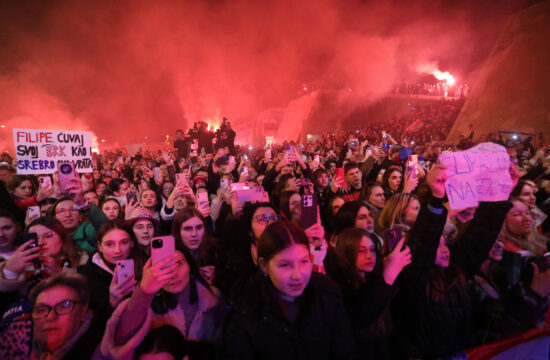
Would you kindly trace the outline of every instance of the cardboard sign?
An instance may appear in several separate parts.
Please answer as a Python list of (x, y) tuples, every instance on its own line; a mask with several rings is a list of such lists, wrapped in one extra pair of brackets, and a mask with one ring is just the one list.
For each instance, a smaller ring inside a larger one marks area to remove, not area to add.
[(447, 168), (448, 180), (445, 185), (451, 209), (461, 209), (478, 205), (478, 201), (502, 201), (507, 199), (512, 189), (512, 180), (509, 173), (510, 159), (506, 149), (502, 146), (492, 143), (483, 143), (465, 151), (448, 153), (439, 155), (438, 162), (444, 164)]
[(90, 173), (93, 171), (92, 166), (92, 137), (90, 132), (81, 132), (58, 130), (14, 129), (13, 134), (16, 155), (17, 157), (17, 174), (53, 174), (57, 169), (57, 161), (74, 162), (77, 173)]

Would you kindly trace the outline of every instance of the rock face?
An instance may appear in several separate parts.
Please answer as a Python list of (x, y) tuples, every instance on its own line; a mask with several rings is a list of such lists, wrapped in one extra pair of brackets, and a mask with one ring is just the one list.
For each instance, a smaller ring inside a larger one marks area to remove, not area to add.
[(449, 141), (456, 141), (460, 134), (469, 134), (468, 125), (473, 123), (477, 140), (480, 135), (498, 130), (520, 132), (543, 132), (546, 138), (550, 138), (550, 1), (543, 1), (515, 14), (510, 18), (472, 88), (471, 93), (448, 136)]

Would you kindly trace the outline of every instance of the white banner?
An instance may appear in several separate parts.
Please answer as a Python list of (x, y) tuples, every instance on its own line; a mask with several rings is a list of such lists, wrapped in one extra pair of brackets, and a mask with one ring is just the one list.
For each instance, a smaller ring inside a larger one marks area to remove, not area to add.
[(90, 173), (93, 171), (92, 166), (92, 139), (91, 132), (82, 132), (59, 130), (14, 129), (13, 133), (16, 157), (17, 157), (17, 174), (50, 174), (57, 171), (57, 165), (58, 161), (74, 161), (76, 172), (83, 173)]

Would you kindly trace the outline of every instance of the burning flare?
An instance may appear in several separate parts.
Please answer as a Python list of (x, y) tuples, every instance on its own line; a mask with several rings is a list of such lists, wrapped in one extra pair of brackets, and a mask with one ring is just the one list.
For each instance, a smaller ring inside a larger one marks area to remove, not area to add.
[(419, 63), (416, 67), (416, 71), (420, 73), (426, 73), (431, 74), (439, 80), (445, 80), (449, 86), (454, 85), (455, 81), (454, 76), (447, 71), (443, 72), (439, 70), (438, 63), (436, 62), (427, 62), (423, 63)]

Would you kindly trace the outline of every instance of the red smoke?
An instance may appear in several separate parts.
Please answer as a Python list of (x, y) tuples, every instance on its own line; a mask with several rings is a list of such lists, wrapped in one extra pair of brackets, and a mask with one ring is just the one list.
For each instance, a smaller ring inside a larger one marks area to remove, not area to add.
[(415, 76), (410, 64), (436, 60), (465, 77), (480, 64), (489, 51), (510, 7), (494, 2), (482, 9), (474, 0), (444, 6), (439, 1), (401, 2), (318, 0), (215, 1), (77, 1), (32, 3), (4, 2), (0, 8), (0, 122), (7, 127), (0, 129), (0, 142), (11, 151), (11, 128), (42, 128), (89, 129), (108, 142), (132, 143), (163, 138), (177, 129), (190, 127), (194, 121), (205, 120), (213, 126), (225, 115), (236, 125), (253, 121), (264, 109), (285, 106), (305, 84), (315, 84), (319, 87), (352, 89), (357, 102), (363, 104), (377, 99), (389, 90), (396, 80)]

